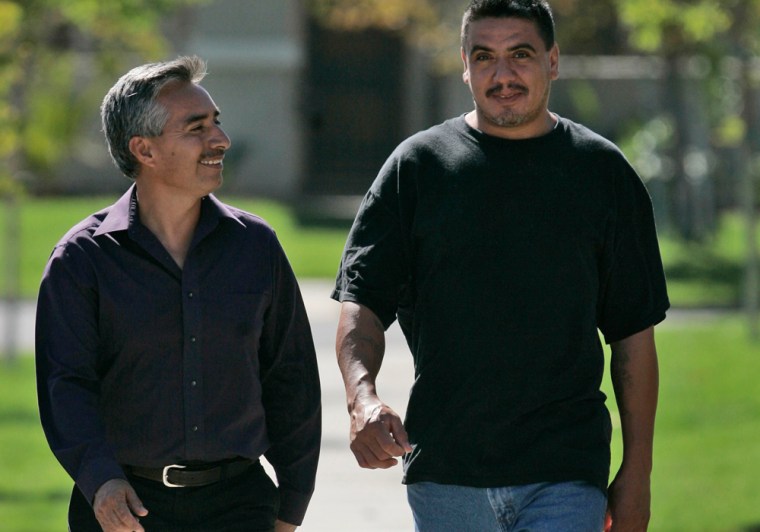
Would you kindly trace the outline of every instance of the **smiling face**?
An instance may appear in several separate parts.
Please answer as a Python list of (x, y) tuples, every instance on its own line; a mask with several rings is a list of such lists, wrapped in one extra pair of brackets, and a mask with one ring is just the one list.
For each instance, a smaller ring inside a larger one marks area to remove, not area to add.
[(474, 21), (470, 25), (467, 39), (461, 53), (464, 66), (463, 80), (470, 87), (476, 110), (467, 116), (468, 124), (488, 134), (511, 139), (528, 138), (543, 135), (552, 129), (555, 121), (547, 109), (551, 83), (558, 75), (559, 48), (556, 44), (547, 50), (535, 24), (527, 19), (505, 17), (501, 18), (486, 18)]
[(230, 140), (220, 126), (219, 111), (208, 93), (200, 85), (184, 82), (173, 82), (163, 88), (156, 101), (168, 112), (168, 118), (161, 134), (157, 137), (143, 138), (138, 137), (133, 151), (142, 165), (141, 174), (152, 181), (152, 185), (175, 189), (176, 193), (185, 192), (194, 197), (201, 197), (209, 194), (221, 185), (224, 154), (230, 146)]

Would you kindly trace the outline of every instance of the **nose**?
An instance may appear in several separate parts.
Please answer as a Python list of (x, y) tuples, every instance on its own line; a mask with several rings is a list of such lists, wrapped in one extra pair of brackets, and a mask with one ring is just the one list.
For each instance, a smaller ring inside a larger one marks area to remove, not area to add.
[(213, 135), (210, 140), (211, 147), (214, 149), (220, 149), (226, 151), (231, 147), (231, 141), (229, 137), (221, 127), (220, 125), (216, 125), (213, 131)]
[(500, 58), (495, 62), (494, 75), (494, 79), (497, 81), (506, 81), (514, 79), (516, 76), (515, 71), (511, 62), (508, 58)]

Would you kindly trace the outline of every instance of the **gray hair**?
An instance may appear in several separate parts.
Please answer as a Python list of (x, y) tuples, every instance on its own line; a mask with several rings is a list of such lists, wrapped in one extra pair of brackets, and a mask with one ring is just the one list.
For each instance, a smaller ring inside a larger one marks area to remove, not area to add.
[(197, 84), (206, 76), (206, 62), (196, 56), (184, 56), (171, 61), (146, 64), (133, 69), (121, 77), (105, 96), (100, 109), (103, 130), (111, 157), (115, 165), (129, 178), (136, 178), (140, 165), (129, 149), (130, 139), (135, 136), (152, 137), (161, 135), (168, 119), (168, 110), (156, 101), (161, 91), (170, 82), (177, 81)]

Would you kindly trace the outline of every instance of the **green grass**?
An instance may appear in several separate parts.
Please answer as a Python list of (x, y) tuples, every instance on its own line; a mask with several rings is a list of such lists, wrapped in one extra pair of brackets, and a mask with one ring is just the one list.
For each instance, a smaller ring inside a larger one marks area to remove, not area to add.
[[(760, 526), (760, 500), (756, 483), (760, 466), (760, 396), (756, 379), (760, 373), (760, 345), (749, 343), (743, 320), (728, 320), (709, 326), (689, 328), (680, 332), (665, 330), (658, 337), (663, 375), (656, 459), (659, 466), (655, 494), (664, 519), (658, 519), (657, 523), (661, 530), (737, 530)], [(680, 494), (680, 506), (673, 504), (670, 493)]]
[(0, 472), (0, 529), (11, 532), (40, 532), (64, 530), (66, 521), (65, 516), (72, 483), (54, 459), (46, 444), (37, 414), (33, 362), (32, 356), (25, 356), (12, 366), (0, 365)]
[[(661, 378), (660, 398), (657, 423), (653, 483), (653, 513), (650, 531), (688, 532), (749, 531), (760, 525), (760, 506), (755, 481), (760, 471), (760, 448), (757, 444), (760, 434), (760, 397), (756, 392), (756, 378), (760, 371), (759, 348), (748, 341), (743, 321), (736, 317), (700, 325), (662, 326), (657, 333)], [(617, 423), (614, 438), (614, 461), (619, 464), (621, 433)], [(611, 398), (611, 386), (607, 380), (605, 386)]]
[[(760, 396), (757, 392), (757, 377), (760, 373), (760, 349), (748, 341), (743, 320), (738, 315), (705, 322), (662, 325), (657, 334), (661, 379), (660, 402), (657, 425), (653, 482), (653, 515), (650, 530), (656, 532), (748, 532), (760, 526), (760, 501), (756, 484), (760, 474)], [(12, 367), (0, 366), (0, 472), (0, 529), (15, 532), (43, 532), (63, 529), (70, 483), (47, 448), (37, 417), (32, 358), (25, 356)], [(619, 463), (621, 433), (617, 422), (613, 440), (613, 463)], [(612, 398), (608, 379), (604, 388)], [(615, 418), (614, 401), (609, 400)]]
[[(756, 483), (760, 470), (760, 396), (757, 392), (757, 377), (760, 373), (760, 346), (750, 342), (743, 317), (735, 316), (702, 323), (661, 325), (657, 332), (661, 382), (655, 441), (652, 518), (650, 530), (660, 532), (747, 532), (760, 529), (760, 500)], [(621, 452), (619, 423), (615, 423), (613, 463), (619, 464)], [(604, 390), (612, 398), (612, 388), (607, 377)]]

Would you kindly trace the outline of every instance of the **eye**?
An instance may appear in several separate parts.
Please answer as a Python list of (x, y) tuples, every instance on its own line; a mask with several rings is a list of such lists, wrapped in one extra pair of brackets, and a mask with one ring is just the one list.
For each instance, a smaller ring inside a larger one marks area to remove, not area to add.
[(482, 62), (487, 61), (490, 59), (490, 55), (484, 53), (480, 53), (475, 55), (474, 60), (477, 62)]
[(517, 50), (513, 55), (514, 58), (519, 59), (523, 59), (528, 58), (531, 56), (530, 55), (527, 51), (523, 50)]

